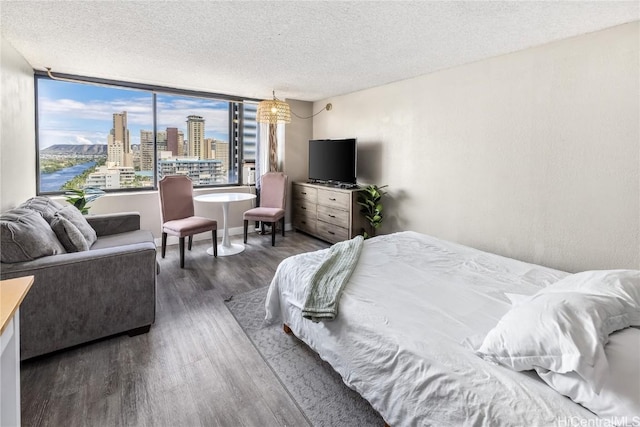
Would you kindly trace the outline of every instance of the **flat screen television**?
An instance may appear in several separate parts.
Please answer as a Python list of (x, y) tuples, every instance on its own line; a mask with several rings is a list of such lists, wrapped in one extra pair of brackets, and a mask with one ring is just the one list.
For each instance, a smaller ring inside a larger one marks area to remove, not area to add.
[(356, 138), (348, 138), (346, 139), (335, 139), (309, 140), (309, 180), (313, 182), (323, 182), (341, 184), (356, 184)]

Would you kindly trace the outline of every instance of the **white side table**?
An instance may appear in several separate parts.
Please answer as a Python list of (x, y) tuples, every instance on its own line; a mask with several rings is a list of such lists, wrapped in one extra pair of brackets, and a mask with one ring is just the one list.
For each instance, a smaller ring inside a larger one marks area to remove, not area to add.
[[(207, 194), (195, 196), (194, 200), (198, 202), (217, 203), (222, 203), (223, 215), (223, 236), (222, 243), (218, 245), (218, 256), (227, 256), (236, 254), (242, 252), (245, 248), (243, 244), (231, 243), (229, 238), (228, 225), (228, 212), (230, 203), (252, 200), (256, 198), (256, 194), (244, 193), (214, 193), (210, 194)], [(213, 246), (206, 251), (210, 255), (214, 255)]]
[(34, 281), (33, 275), (0, 281), (0, 385), (0, 426), (19, 426), (21, 422), (20, 403), (20, 342), (19, 307)]

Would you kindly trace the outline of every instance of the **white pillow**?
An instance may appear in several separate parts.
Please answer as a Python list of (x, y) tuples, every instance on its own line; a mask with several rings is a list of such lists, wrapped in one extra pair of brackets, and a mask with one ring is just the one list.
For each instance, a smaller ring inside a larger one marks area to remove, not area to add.
[(487, 335), (476, 353), (483, 358), (506, 366), (518, 371), (541, 368), (560, 373), (576, 372), (595, 392), (599, 391), (608, 373), (608, 365), (604, 349), (610, 333), (631, 326), (640, 326), (640, 270), (610, 270), (605, 271), (589, 271), (568, 276), (538, 292), (529, 299), (511, 308)]
[(537, 370), (538, 374), (546, 383), (557, 391), (590, 410), (600, 417), (610, 419), (616, 425), (640, 425), (640, 329), (632, 328), (627, 328), (611, 335), (609, 341), (604, 350), (609, 363), (610, 373), (605, 380), (599, 394), (596, 394), (588, 384), (574, 372), (561, 374), (539, 368)]

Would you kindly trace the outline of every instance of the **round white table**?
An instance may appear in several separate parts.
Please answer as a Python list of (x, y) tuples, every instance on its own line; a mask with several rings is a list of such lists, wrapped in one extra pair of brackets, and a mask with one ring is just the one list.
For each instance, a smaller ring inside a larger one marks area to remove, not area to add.
[[(230, 203), (252, 200), (256, 198), (256, 194), (244, 193), (214, 193), (195, 196), (194, 200), (198, 202), (218, 203), (222, 203), (223, 215), (223, 236), (222, 243), (218, 245), (218, 256), (227, 256), (236, 254), (242, 252), (245, 248), (243, 244), (239, 244), (231, 243), (229, 238), (228, 223), (228, 212)], [(206, 251), (210, 255), (214, 255), (213, 246)]]

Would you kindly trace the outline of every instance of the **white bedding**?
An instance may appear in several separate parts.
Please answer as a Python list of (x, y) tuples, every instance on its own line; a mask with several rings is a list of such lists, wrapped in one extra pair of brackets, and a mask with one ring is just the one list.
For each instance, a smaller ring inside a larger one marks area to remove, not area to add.
[(271, 284), (266, 301), (266, 321), (286, 323), (296, 336), (312, 348), (340, 374), (347, 385), (362, 394), (392, 427), (422, 425), (445, 426), (512, 426), (583, 425), (580, 420), (598, 420), (594, 414), (554, 391), (532, 372), (518, 373), (482, 360), (462, 344), (466, 339), (477, 344), (512, 306), (504, 293), (529, 295), (567, 275), (563, 272), (494, 255), (413, 232), (402, 232), (366, 240), (358, 264), (342, 294), (336, 319), (329, 322), (313, 323), (300, 315), (310, 277), (326, 250), (292, 256), (281, 263)]

